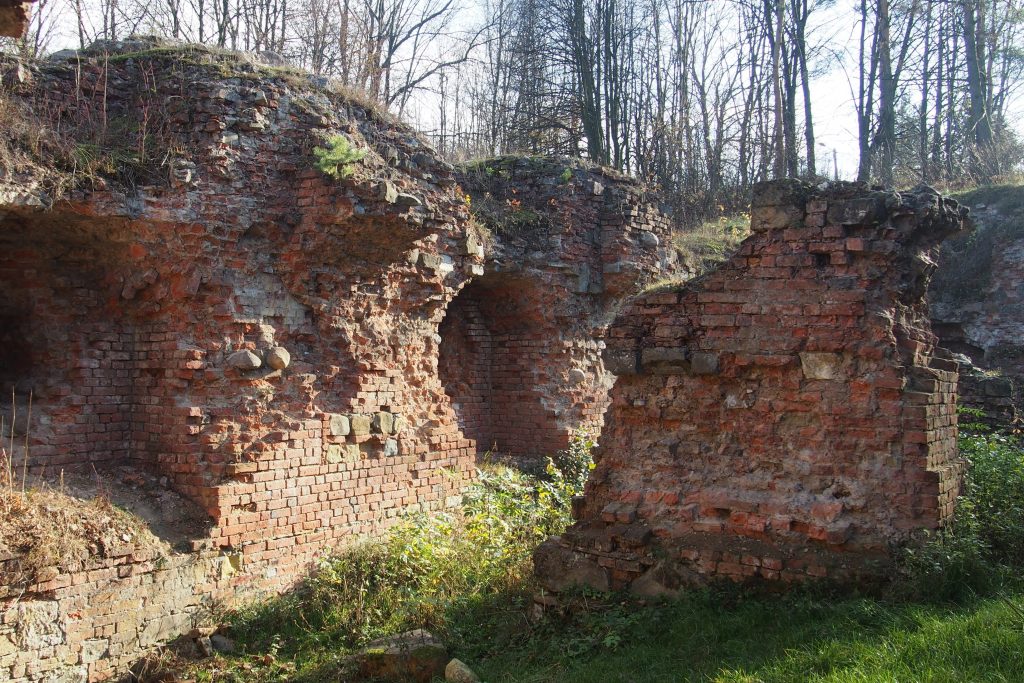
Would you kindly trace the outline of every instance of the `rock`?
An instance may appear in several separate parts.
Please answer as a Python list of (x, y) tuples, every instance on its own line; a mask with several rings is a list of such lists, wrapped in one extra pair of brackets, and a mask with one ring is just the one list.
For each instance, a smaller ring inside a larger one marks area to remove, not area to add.
[(339, 414), (332, 414), (329, 420), (329, 431), (332, 436), (347, 436), (351, 431), (350, 419), (347, 416)]
[(81, 53), (79, 50), (73, 49), (62, 49), (51, 54), (46, 58), (50, 61), (65, 61), (79, 58)]
[(219, 634), (210, 635), (210, 644), (215, 651), (225, 654), (232, 654), (236, 649), (235, 642), (230, 638)]
[(377, 195), (379, 200), (392, 204), (396, 203), (398, 199), (398, 191), (394, 184), (389, 181), (385, 180), (379, 183), (377, 187)]
[(393, 681), (412, 681), (416, 683), (428, 683), (435, 677), (440, 677), (445, 674), (446, 664), (449, 660), (447, 649), (430, 633), (421, 629), (420, 629), (373, 641), (361, 652), (356, 656), (359, 673), (363, 678)]
[(639, 238), (642, 245), (647, 248), (652, 249), (657, 248), (660, 244), (660, 240), (657, 235), (652, 232), (647, 230), (644, 230), (640, 232)]
[(399, 453), (398, 443), (396, 439), (387, 439), (384, 444), (383, 453), (384, 457), (393, 457), (398, 455)]
[(384, 434), (389, 434), (393, 433), (394, 417), (392, 413), (381, 411), (374, 414), (371, 425), (374, 432)]
[(364, 436), (370, 434), (371, 428), (371, 418), (366, 415), (354, 415), (356, 414), (350, 416), (351, 433), (356, 436)]
[(196, 644), (199, 651), (204, 657), (212, 656), (214, 649), (212, 645), (211, 638), (210, 636), (201, 636), (196, 639)]
[(445, 680), (449, 683), (480, 683), (480, 679), (471, 668), (459, 659), (452, 659), (445, 668)]
[(826, 380), (836, 380), (844, 378), (844, 374), (842, 366), (842, 356), (836, 353), (820, 352), (801, 352), (799, 355), (804, 376), (809, 379)]
[(257, 354), (249, 350), (243, 350), (231, 354), (227, 359), (227, 364), (231, 367), (243, 371), (248, 371), (257, 369), (262, 366), (262, 361)]
[(267, 50), (256, 52), (255, 56), (258, 61), (263, 64), (274, 67), (284, 67), (290, 65), (289, 61), (277, 52)]
[(415, 195), (407, 193), (399, 193), (396, 198), (395, 203), (400, 206), (413, 207), (423, 206), (423, 201)]
[(586, 380), (586, 373), (582, 370), (574, 368), (569, 371), (568, 376), (568, 380), (570, 384), (580, 384)]
[(274, 347), (267, 352), (266, 357), (266, 362), (268, 366), (275, 370), (282, 370), (288, 367), (291, 359), (290, 354), (284, 347)]

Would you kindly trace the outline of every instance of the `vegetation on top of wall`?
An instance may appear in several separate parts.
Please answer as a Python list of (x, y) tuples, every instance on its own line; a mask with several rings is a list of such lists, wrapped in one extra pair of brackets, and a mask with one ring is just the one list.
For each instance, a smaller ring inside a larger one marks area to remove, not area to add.
[(1000, 225), (1005, 224), (1010, 231), (1016, 232), (1024, 228), (1024, 183), (1004, 184), (980, 186), (967, 191), (954, 193), (950, 195), (961, 204), (970, 207), (983, 207), (987, 210), (993, 210), (999, 213), (1004, 220), (1000, 221)]
[(111, 557), (118, 549), (147, 547), (158, 548), (161, 542), (148, 530), (145, 522), (137, 516), (114, 505), (104, 496), (81, 499), (49, 486), (32, 485), (21, 490), (8, 481), (0, 486), (0, 558), (6, 559), (0, 566), (0, 586), (20, 587), (56, 576), (57, 572), (79, 572), (87, 560), (97, 557)]
[(698, 274), (711, 270), (727, 260), (750, 234), (750, 215), (745, 213), (730, 215), (724, 215), (714, 220), (705, 221), (691, 230), (676, 230), (673, 236), (673, 244), (683, 262)]

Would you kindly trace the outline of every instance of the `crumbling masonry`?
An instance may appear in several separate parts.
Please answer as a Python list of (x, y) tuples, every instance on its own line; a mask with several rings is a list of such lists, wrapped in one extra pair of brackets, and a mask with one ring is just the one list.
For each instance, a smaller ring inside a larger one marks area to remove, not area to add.
[[(615, 306), (670, 263), (668, 224), (634, 181), (576, 164), (497, 161), (494, 182), (461, 178), (484, 206), (544, 224), (544, 236), (481, 231), (473, 221), (459, 176), (410, 130), (299, 73), (265, 69), (246, 58), (142, 42), (111, 44), (29, 68), (6, 65), (15, 89), (3, 94), (41, 116), (39, 126), (71, 131), (74, 154), (112, 150), (109, 168), (49, 206), (65, 179), (63, 171), (21, 155), (0, 174), (0, 328), (0, 395), (15, 395), (15, 462), (21, 464), (27, 435), (29, 471), (57, 477), (62, 470), (133, 467), (156, 477), (207, 514), (210, 528), (176, 548), (141, 548), (128, 541), (103, 547), (85, 565), (40, 572), (35, 583), (0, 586), (0, 678), (17, 681), (105, 680), (155, 644), (195, 628), (210, 605), (292, 586), (325, 549), (380, 531), (403, 514), (455, 505), (481, 451), (494, 444), (521, 458), (549, 454), (576, 426), (599, 424), (611, 380), (601, 362), (599, 337)], [(316, 169), (312, 150), (336, 134), (365, 155), (336, 180)], [(137, 163), (144, 145), (160, 145), (156, 169)], [(16, 576), (20, 557), (0, 555), (0, 573)], [(489, 309), (489, 293), (498, 291), (513, 305)], [(535, 183), (513, 197), (513, 186), (529, 174)], [(577, 387), (559, 397), (563, 381)]]
[(930, 191), (896, 194), (843, 183), (823, 189), (791, 182), (758, 186), (753, 199), (752, 235), (722, 268), (681, 288), (638, 296), (618, 317), (609, 330), (605, 364), (617, 375), (595, 470), (575, 511), (577, 522), (561, 537), (549, 540), (535, 554), (536, 571), (549, 588), (558, 590), (576, 582), (602, 589), (627, 587), (641, 594), (671, 593), (682, 586), (718, 579), (796, 581), (812, 577), (846, 580), (879, 577), (888, 570), (895, 548), (910, 541), (917, 530), (939, 528), (952, 515), (962, 469), (956, 447), (956, 365), (937, 351), (923, 300), (937, 243), (963, 229), (966, 210)]

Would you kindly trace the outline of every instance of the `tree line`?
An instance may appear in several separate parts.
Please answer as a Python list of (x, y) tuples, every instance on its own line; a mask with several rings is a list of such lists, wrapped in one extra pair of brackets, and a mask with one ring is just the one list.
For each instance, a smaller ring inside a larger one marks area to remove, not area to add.
[(751, 183), (774, 177), (826, 178), (838, 171), (828, 149), (817, 142), (813, 84), (824, 74), (845, 74), (846, 92), (833, 93), (836, 100), (848, 100), (855, 117), (859, 180), (889, 184), (990, 182), (1019, 171), (1024, 152), (1012, 120), (1024, 78), (1024, 0), (840, 0), (720, 0), (38, 0), (29, 36), (12, 48), (35, 54), (49, 50), (58, 26), (71, 26), (80, 45), (142, 32), (232, 49), (277, 53), (296, 65), (359, 89), (424, 128), (442, 152), (455, 160), (511, 153), (576, 155), (638, 176), (659, 187), (684, 222), (744, 205)]

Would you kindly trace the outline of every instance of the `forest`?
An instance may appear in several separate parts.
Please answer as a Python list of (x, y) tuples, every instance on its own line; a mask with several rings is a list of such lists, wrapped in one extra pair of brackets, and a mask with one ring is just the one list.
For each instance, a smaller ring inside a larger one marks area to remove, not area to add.
[[(4, 48), (32, 55), (145, 33), (277, 58), (365, 93), (425, 133), (448, 159), (464, 160), (510, 153), (577, 156), (642, 178), (660, 190), (681, 224), (743, 208), (752, 183), (774, 177), (837, 178), (908, 187), (922, 182), (945, 187), (962, 187), (1008, 179), (1018, 173), (1024, 153), (1019, 127), (1024, 66), (1024, 2), (1015, 0), (490, 0), (39, 0), (28, 35)], [(841, 174), (834, 149), (816, 140), (822, 100), (848, 101), (851, 125), (849, 157), (857, 167)], [(812, 85), (825, 77), (836, 87), (814, 96)]]

